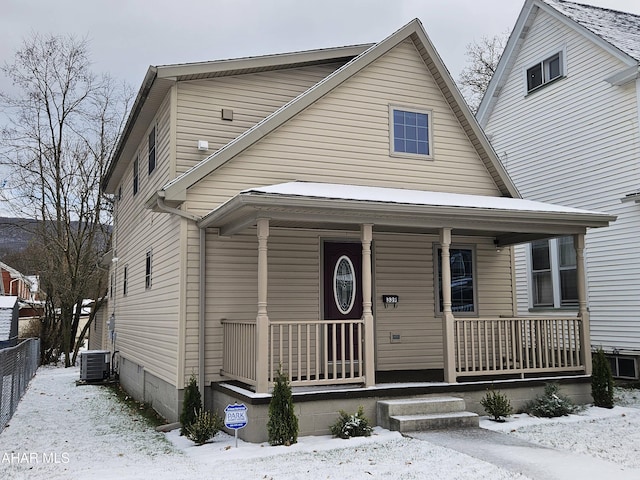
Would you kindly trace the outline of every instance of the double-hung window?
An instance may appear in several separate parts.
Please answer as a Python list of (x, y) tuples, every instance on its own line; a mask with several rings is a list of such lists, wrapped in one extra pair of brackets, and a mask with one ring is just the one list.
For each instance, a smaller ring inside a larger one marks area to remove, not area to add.
[[(472, 314), (477, 313), (476, 302), (476, 295), (474, 259), (474, 250), (471, 248), (450, 248), (451, 293), (452, 307), (452, 312), (458, 314), (463, 312)], [(438, 274), (437, 282), (438, 296), (438, 303), (437, 307), (439, 312), (443, 312), (442, 279), (442, 264), (441, 259), (442, 251), (439, 247), (436, 251), (437, 256)]]
[(535, 241), (531, 243), (531, 281), (532, 307), (539, 307), (558, 308), (566, 306), (574, 306), (578, 304), (577, 285), (576, 255), (572, 236), (566, 236), (555, 239)]
[(390, 153), (394, 155), (427, 157), (431, 157), (432, 153), (431, 130), (431, 112), (426, 110), (415, 110), (399, 107), (392, 107), (390, 109)]
[(559, 52), (532, 66), (526, 70), (527, 94), (538, 88), (564, 75), (563, 60), (562, 62), (563, 56), (562, 52)]

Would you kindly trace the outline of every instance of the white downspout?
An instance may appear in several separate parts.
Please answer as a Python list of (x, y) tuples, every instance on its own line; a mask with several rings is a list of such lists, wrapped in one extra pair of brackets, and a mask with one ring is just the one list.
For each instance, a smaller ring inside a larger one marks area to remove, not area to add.
[(168, 213), (174, 214), (189, 220), (194, 221), (199, 229), (199, 303), (198, 326), (199, 337), (198, 342), (198, 386), (204, 395), (205, 369), (205, 360), (204, 356), (205, 346), (205, 283), (206, 276), (205, 274), (206, 260), (206, 228), (201, 228), (197, 224), (202, 218), (179, 209), (167, 206), (164, 201), (164, 198), (158, 193), (156, 200), (156, 204), (159, 210)]

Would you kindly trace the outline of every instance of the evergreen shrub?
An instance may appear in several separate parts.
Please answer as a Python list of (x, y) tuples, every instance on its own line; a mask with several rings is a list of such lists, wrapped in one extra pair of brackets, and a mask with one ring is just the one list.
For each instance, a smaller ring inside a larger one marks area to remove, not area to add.
[(480, 402), (487, 414), (491, 416), (493, 421), (500, 422), (505, 422), (506, 417), (510, 416), (513, 412), (510, 402), (507, 396), (499, 391), (495, 391), (492, 386), (487, 392)]
[(370, 436), (373, 430), (364, 414), (363, 406), (360, 406), (355, 414), (349, 414), (342, 410), (339, 411), (340, 416), (336, 423), (331, 426), (330, 429), (331, 433), (335, 436), (344, 439), (348, 439), (352, 437), (366, 436)]
[(568, 415), (578, 411), (578, 407), (567, 397), (559, 393), (559, 384), (551, 383), (545, 385), (544, 394), (537, 397), (525, 407), (525, 411), (532, 416), (552, 418)]
[(193, 421), (188, 426), (184, 427), (185, 433), (187, 437), (198, 445), (202, 445), (217, 434), (223, 427), (224, 423), (220, 416), (215, 413), (211, 413), (207, 411), (200, 410)]
[(190, 378), (187, 386), (185, 389), (182, 410), (179, 420), (182, 426), (180, 433), (182, 435), (187, 435), (187, 429), (196, 419), (199, 413), (202, 409), (201, 396), (197, 384), (196, 378), (193, 373)]
[(291, 388), (287, 377), (282, 371), (280, 366), (277, 372), (269, 408), (269, 419), (267, 424), (268, 434), (268, 440), (270, 445), (284, 445), (288, 446), (297, 442), (298, 432), (298, 419), (295, 414)]
[(593, 357), (591, 385), (592, 395), (595, 406), (605, 408), (613, 408), (614, 404), (614, 383), (610, 365), (601, 347), (599, 348)]

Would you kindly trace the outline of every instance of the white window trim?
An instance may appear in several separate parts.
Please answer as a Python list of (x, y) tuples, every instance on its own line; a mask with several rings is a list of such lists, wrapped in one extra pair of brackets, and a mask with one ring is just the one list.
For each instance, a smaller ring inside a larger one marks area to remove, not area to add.
[[(153, 285), (153, 250), (150, 248), (146, 250), (145, 257), (145, 273), (144, 277), (145, 281), (145, 290), (150, 290)], [(147, 258), (150, 258), (149, 267), (149, 271), (147, 275), (147, 270), (146, 266), (147, 262)], [(148, 282), (146, 281), (148, 276)]]
[[(146, 169), (148, 173), (147, 176), (152, 176), (158, 169), (158, 123), (155, 121), (149, 129), (146, 136), (147, 140), (147, 153), (146, 157), (147, 161), (145, 162), (147, 167)], [(152, 131), (154, 132), (154, 166), (153, 170), (149, 173), (149, 158), (151, 149), (150, 148), (149, 137)]]
[[(449, 247), (450, 251), (456, 249), (467, 249), (472, 251), (473, 286), (473, 299), (475, 311), (469, 312), (454, 311), (453, 313), (455, 317), (479, 317), (478, 292), (478, 281), (477, 258), (477, 250), (475, 245), (465, 244), (452, 244)], [(438, 251), (442, 246), (438, 243), (434, 243), (433, 252), (433, 262), (435, 299), (434, 300), (436, 317), (443, 314), (440, 307), (440, 284), (438, 276), (438, 262), (440, 261)]]
[(529, 309), (538, 311), (543, 310), (578, 310), (578, 304), (562, 305), (561, 290), (560, 268), (558, 242), (558, 238), (549, 239), (549, 257), (552, 283), (553, 297), (553, 306), (535, 306), (533, 300), (534, 296), (532, 256), (532, 243), (526, 244), (526, 253), (527, 285)]
[[(390, 156), (394, 157), (420, 159), (433, 159), (434, 146), (433, 143), (433, 111), (429, 109), (405, 105), (389, 104), (388, 110), (389, 126), (389, 148)], [(427, 115), (428, 129), (428, 133), (429, 155), (415, 153), (417, 154), (402, 152), (396, 152), (394, 148), (394, 123), (393, 114), (394, 110), (399, 110)]]
[[(561, 79), (566, 78), (567, 74), (566, 49), (566, 45), (563, 45), (545, 52), (547, 53), (537, 58), (537, 61), (531, 62), (523, 67), (522, 73), (524, 96), (528, 96)], [(561, 71), (560, 75), (552, 80), (545, 82), (531, 90), (528, 89), (528, 76), (527, 74), (528, 70), (537, 65), (542, 63), (556, 55), (559, 54)]]

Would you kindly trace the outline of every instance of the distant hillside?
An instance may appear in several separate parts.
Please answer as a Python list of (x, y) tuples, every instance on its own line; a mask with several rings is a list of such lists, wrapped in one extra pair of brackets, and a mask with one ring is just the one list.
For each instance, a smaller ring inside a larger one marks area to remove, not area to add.
[(8, 254), (20, 251), (26, 248), (31, 240), (32, 236), (29, 232), (33, 226), (37, 223), (37, 220), (18, 218), (4, 217), (0, 217), (0, 260)]

